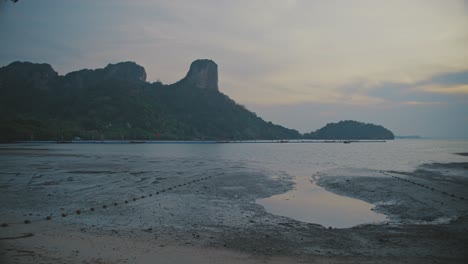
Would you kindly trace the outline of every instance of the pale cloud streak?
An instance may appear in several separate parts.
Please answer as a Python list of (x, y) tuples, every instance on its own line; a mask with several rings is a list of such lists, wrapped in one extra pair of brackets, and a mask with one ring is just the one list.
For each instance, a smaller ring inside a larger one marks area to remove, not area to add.
[(437, 85), (433, 85), (418, 87), (416, 89), (421, 91), (433, 93), (447, 94), (460, 95), (468, 95), (468, 84), (460, 84), (462, 85), (443, 86)]
[(418, 101), (406, 101), (402, 103), (403, 105), (420, 106), (426, 106), (439, 105), (446, 104), (446, 102), (442, 102), (434, 101), (430, 102)]

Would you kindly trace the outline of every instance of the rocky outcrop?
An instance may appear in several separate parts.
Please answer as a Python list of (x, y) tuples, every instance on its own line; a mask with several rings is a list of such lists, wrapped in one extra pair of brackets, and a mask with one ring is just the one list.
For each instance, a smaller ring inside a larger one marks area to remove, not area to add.
[(122, 62), (115, 64), (110, 64), (104, 68), (105, 77), (109, 79), (120, 79), (130, 81), (146, 81), (146, 77), (147, 77), (145, 69), (141, 66), (133, 62), (128, 61), (126, 62)]
[(19, 82), (23, 83), (33, 88), (38, 89), (45, 90), (49, 89), (52, 84), (56, 79), (58, 75), (51, 66), (51, 65), (43, 63), (44, 64), (25, 62), (21, 62), (17, 61), (12, 63), (7, 66), (2, 68), (2, 76), (9, 78), (15, 78)]
[(218, 66), (214, 61), (206, 59), (202, 59), (196, 60), (191, 64), (189, 71), (183, 81), (187, 82), (189, 85), (193, 85), (201, 89), (213, 90), (218, 91)]
[(66, 88), (81, 89), (84, 87), (98, 83), (104, 80), (120, 80), (134, 82), (146, 82), (146, 73), (145, 69), (141, 66), (133, 62), (127, 61), (129, 62), (122, 62), (114, 64), (109, 64), (104, 68), (92, 70), (86, 69), (81, 70), (72, 72), (65, 75), (63, 85)]
[(97, 75), (96, 70), (83, 69), (78, 71), (71, 72), (65, 75), (63, 79), (63, 88), (66, 88), (81, 89), (86, 86), (91, 84), (95, 84), (97, 80)]

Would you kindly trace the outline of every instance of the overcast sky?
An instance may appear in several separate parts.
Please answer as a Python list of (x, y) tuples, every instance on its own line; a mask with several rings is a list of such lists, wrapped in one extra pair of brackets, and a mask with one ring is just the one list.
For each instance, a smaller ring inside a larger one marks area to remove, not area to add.
[(84, 68), (101, 68), (110, 63), (131, 60), (145, 67), (150, 81), (160, 80), (168, 84), (181, 79), (186, 73), (191, 62), (199, 58), (213, 59), (219, 66), (219, 86), (221, 91), (265, 119), (304, 132), (315, 130), (329, 122), (350, 119), (381, 124), (399, 135), (415, 134), (432, 137), (468, 138), (468, 1), (445, 0), (377, 1), (241, 0), (237, 1), (223, 0), (184, 1), (170, 0), (99, 0), (64, 1), (60, 0), (21, 0), (15, 4), (0, 0), (0, 67), (16, 61), (48, 62), (61, 74)]

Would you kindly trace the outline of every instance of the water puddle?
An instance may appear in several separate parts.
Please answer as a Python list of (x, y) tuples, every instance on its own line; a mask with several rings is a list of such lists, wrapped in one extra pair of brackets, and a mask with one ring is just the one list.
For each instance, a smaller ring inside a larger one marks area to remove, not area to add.
[(318, 185), (309, 177), (296, 177), (296, 189), (286, 193), (263, 199), (256, 200), (261, 205), (269, 212), (273, 214), (289, 217), (299, 221), (311, 223), (319, 224), (325, 227), (342, 228), (347, 228), (362, 224), (375, 223), (386, 221), (386, 215), (372, 211), (373, 205), (357, 199), (337, 195), (327, 191)]

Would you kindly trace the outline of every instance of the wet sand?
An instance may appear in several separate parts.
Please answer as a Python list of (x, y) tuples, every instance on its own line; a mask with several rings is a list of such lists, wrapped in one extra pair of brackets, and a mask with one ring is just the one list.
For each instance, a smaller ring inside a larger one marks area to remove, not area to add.
[[(343, 229), (328, 229), (319, 225), (301, 222), (268, 213), (255, 200), (286, 192), (293, 188), (292, 177), (284, 173), (271, 173), (243, 167), (237, 164), (207, 173), (195, 170), (198, 161), (193, 161), (194, 173), (175, 173), (164, 177), (132, 166), (130, 161), (116, 161), (112, 164), (91, 162), (97, 157), (89, 157), (89, 164), (82, 156), (77, 164), (72, 156), (66, 156), (64, 160), (44, 163), (42, 151), (27, 150), (26, 154), (8, 149), (9, 162), (1, 172), (0, 221), (9, 225), (0, 229), (0, 263), (310, 263), (464, 263), (467, 257), (465, 249), (468, 244), (468, 179), (464, 164), (430, 164), (412, 172), (376, 171), (363, 175), (322, 175), (312, 172), (320, 186), (336, 193), (360, 199), (376, 205), (376, 210), (390, 216), (389, 224), (365, 225)], [(30, 165), (19, 167), (26, 155)], [(47, 159), (61, 156), (55, 153), (48, 153)]]

